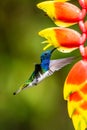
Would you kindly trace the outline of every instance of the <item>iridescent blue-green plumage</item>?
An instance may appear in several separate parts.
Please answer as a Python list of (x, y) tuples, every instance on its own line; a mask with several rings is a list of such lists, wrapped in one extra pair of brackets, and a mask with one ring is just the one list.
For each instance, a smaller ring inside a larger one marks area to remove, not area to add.
[(43, 52), (40, 57), (41, 61), (41, 64), (40, 64), (42, 72), (45, 72), (49, 70), (49, 66), (52, 53), (57, 49), (55, 47), (54, 49)]
[(36, 64), (35, 67), (34, 71), (33, 72), (29, 78), (17, 91), (12, 94), (16, 95), (17, 94), (24, 89), (30, 87), (34, 86), (41, 82), (42, 80), (51, 75), (56, 71), (57, 71), (68, 64), (69, 64), (75, 59), (74, 57), (62, 58), (63, 59), (50, 60), (51, 58), (52, 52), (57, 48), (54, 48), (54, 49), (50, 51), (51, 50), (46, 51), (41, 54), (40, 59), (41, 60), (40, 64)]
[(41, 64), (40, 64), (42, 72), (45, 72), (49, 70), (50, 59), (51, 55), (51, 51), (47, 51), (43, 53), (42, 54), (40, 58), (41, 58)]
[[(49, 70), (50, 58), (51, 58), (51, 55), (53, 51), (57, 48), (54, 48), (53, 50), (49, 50), (42, 53), (40, 57), (41, 63), (40, 64), (35, 64), (35, 68), (33, 72), (27, 81), (25, 81), (25, 83), (19, 89), (17, 92), (14, 92), (14, 95), (20, 92), (19, 91), (21, 91), (22, 89), (26, 88), (29, 84), (30, 86), (36, 85), (38, 81), (38, 77), (40, 77), (40, 74), (42, 74)], [(33, 84), (31, 84), (33, 82)], [(34, 82), (33, 81), (34, 81)]]
[(35, 70), (34, 71), (28, 80), (29, 81), (31, 81), (32, 82), (34, 78), (38, 78), (38, 74), (41, 73), (42, 74), (49, 70), (49, 67), (51, 55), (52, 53), (56, 48), (55, 48), (51, 51), (49, 50), (42, 53), (40, 57), (41, 63), (39, 64), (35, 64)]

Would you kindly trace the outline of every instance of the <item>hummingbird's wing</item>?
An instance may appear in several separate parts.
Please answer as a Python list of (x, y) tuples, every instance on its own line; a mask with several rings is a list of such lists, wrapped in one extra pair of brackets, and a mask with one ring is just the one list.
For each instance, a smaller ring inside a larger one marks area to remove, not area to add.
[(54, 73), (54, 72), (59, 70), (65, 66), (69, 64), (74, 60), (75, 60), (75, 57), (67, 57), (69, 58), (65, 58), (54, 60), (50, 60), (50, 65), (49, 66), (50, 70)]
[(50, 60), (49, 70), (43, 73), (42, 73), (40, 69), (39, 68), (39, 72), (38, 70), (37, 73), (34, 71), (28, 80), (15, 92), (14, 91), (14, 95), (15, 95), (22, 91), (23, 89), (28, 88), (34, 86), (38, 84), (47, 77), (51, 76), (54, 72), (60, 70), (60, 69), (68, 64), (69, 64), (76, 58), (74, 57), (68, 57), (70, 58), (65, 58), (54, 60)]
[[(50, 60), (49, 69), (49, 70), (43, 73), (39, 72), (37, 76), (37, 78), (36, 76), (32, 82), (32, 86), (36, 85), (41, 82), (41, 81), (47, 77), (51, 76), (54, 72), (59, 70), (65, 66), (69, 64), (74, 60), (75, 60), (75, 57), (68, 57), (70, 58), (65, 58), (54, 60)], [(30, 85), (29, 84), (29, 86), (30, 86)]]
[(36, 84), (35, 83), (37, 84), (47, 77), (51, 76), (54, 72), (59, 70), (65, 66), (69, 64), (74, 60), (75, 60), (75, 57), (68, 57), (70, 58), (65, 58), (54, 60), (50, 60), (49, 69), (49, 70), (43, 73), (38, 73), (37, 80), (35, 79), (37, 78), (34, 79), (32, 83)]

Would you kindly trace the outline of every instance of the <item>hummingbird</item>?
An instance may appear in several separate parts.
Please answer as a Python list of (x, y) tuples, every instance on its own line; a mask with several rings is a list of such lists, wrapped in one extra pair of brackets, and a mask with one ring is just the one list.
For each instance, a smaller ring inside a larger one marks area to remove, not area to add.
[(12, 94), (15, 95), (17, 94), (26, 88), (28, 88), (34, 86), (38, 84), (44, 79), (47, 77), (51, 76), (54, 72), (60, 70), (60, 69), (68, 64), (70, 64), (75, 58), (76, 57), (71, 57), (59, 59), (51, 60), (51, 57), (52, 53), (58, 48), (54, 48), (54, 49), (43, 52), (40, 57), (40, 64), (35, 64), (35, 68), (33, 72), (29, 78), (29, 79), (25, 81), (23, 85), (16, 91)]

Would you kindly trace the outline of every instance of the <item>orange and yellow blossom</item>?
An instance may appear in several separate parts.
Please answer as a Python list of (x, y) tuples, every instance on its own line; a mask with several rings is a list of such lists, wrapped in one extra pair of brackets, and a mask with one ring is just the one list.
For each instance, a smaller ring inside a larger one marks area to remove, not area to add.
[(74, 50), (75, 49), (79, 48), (79, 47), (81, 44), (80, 40), (81, 42), (81, 34), (76, 31), (72, 29), (60, 27), (50, 27), (52, 28), (48, 28), (43, 30), (39, 32), (39, 35), (47, 39), (46, 40), (44, 43), (48, 44), (45, 48), (44, 46), (44, 50), (51, 46), (52, 46), (56, 47), (59, 51), (66, 52), (70, 52)]
[(37, 7), (41, 9), (45, 12), (46, 12), (47, 15), (54, 21), (56, 25), (64, 27), (67, 27), (71, 25), (76, 24), (80, 19), (81, 21), (81, 10), (76, 6), (70, 3), (66, 2), (64, 1), (66, 0), (57, 0), (55, 1), (45, 1), (38, 4), (37, 3)]
[(83, 57), (83, 60), (78, 61), (73, 67), (70, 71), (66, 79), (64, 86), (64, 99), (67, 100), (68, 104), (67, 102), (68, 107), (68, 111), (70, 118), (72, 118), (73, 123), (75, 128), (75, 130), (85, 130), (87, 127), (87, 46), (85, 49), (85, 57)]

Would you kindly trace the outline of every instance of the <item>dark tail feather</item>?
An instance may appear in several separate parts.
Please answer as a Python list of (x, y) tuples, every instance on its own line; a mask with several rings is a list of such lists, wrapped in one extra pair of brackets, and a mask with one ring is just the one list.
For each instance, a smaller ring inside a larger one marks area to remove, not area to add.
[(13, 95), (16, 95), (26, 88), (27, 88), (28, 84), (24, 84), (26, 85), (22, 85), (18, 90), (13, 93)]

